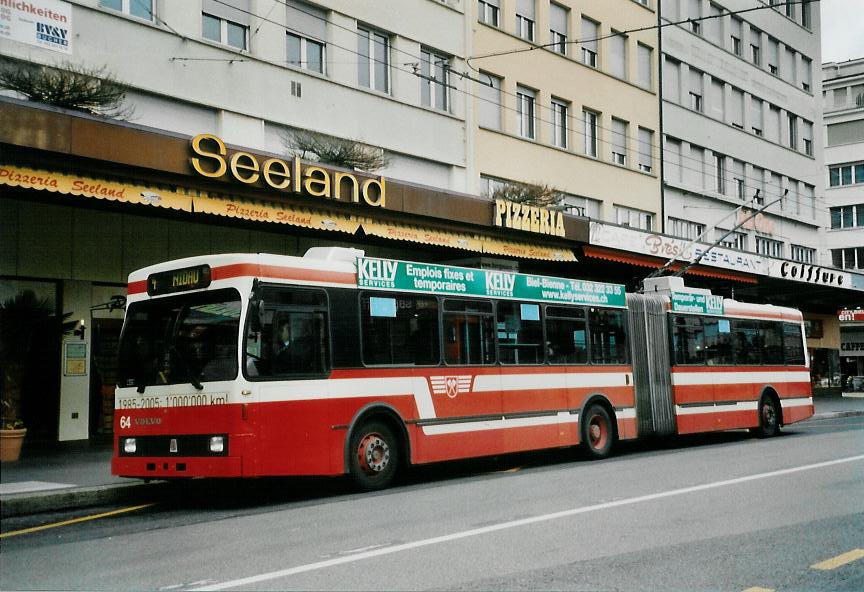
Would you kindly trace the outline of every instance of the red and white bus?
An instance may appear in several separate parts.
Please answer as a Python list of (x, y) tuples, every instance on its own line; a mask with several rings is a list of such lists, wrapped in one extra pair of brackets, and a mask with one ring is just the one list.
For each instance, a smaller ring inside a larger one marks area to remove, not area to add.
[(781, 426), (812, 416), (813, 408), (801, 313), (793, 309), (736, 302), (682, 286), (674, 277), (650, 281), (644, 294), (626, 294), (622, 285), (463, 267), (372, 258), (353, 248), (312, 248), (302, 258), (251, 253), (201, 256), (159, 264), (131, 273), (116, 392), (114, 475), (143, 478), (240, 477), (349, 474), (361, 489), (385, 488), (403, 466), (582, 444), (591, 457), (606, 457), (618, 439), (748, 428), (764, 436), (775, 436)]

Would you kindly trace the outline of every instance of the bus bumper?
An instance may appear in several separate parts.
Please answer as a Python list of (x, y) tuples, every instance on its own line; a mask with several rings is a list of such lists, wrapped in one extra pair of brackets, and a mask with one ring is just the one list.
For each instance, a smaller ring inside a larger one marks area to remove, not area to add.
[(112, 458), (112, 474), (123, 477), (145, 478), (143, 479), (156, 478), (225, 477), (242, 477), (242, 457), (173, 457), (169, 458), (161, 457), (116, 457)]

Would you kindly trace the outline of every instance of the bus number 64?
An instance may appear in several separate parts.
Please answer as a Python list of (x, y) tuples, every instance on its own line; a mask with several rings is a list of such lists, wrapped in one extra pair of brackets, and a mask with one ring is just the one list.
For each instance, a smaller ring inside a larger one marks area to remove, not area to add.
[(131, 417), (129, 416), (121, 416), (120, 421), (120, 428), (123, 429), (127, 429), (131, 427)]

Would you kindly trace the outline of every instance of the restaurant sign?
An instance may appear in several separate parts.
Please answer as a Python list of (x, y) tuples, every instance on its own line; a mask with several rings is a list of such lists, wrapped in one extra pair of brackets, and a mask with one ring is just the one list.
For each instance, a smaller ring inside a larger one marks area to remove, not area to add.
[(191, 148), (194, 155), (190, 160), (193, 169), (200, 175), (210, 178), (228, 178), (246, 185), (297, 193), (304, 193), (311, 196), (364, 204), (368, 206), (385, 208), (386, 203), (386, 182), (384, 177), (362, 179), (350, 172), (333, 170), (302, 162), (296, 155), (291, 161), (278, 158), (263, 158), (244, 151), (234, 151), (230, 154), (223, 140), (212, 134), (199, 134), (192, 139)]
[(493, 222), (495, 226), (561, 237), (565, 237), (563, 213), (545, 208), (501, 199), (494, 199), (494, 205)]
[(419, 263), (363, 257), (357, 260), (357, 277), (358, 287), (444, 295), (488, 297), (554, 303), (595, 305), (622, 307), (626, 306), (624, 285), (617, 284), (542, 276), (423, 263)]

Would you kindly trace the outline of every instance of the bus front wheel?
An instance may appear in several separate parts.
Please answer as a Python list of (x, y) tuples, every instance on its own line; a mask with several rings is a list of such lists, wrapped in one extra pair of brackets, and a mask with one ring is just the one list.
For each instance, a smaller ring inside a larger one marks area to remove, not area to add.
[(363, 491), (372, 491), (386, 488), (392, 483), (396, 475), (400, 460), (399, 441), (390, 427), (385, 423), (378, 421), (371, 421), (362, 425), (352, 433), (349, 449), (351, 455), (349, 467), (350, 475), (356, 487)]
[(615, 433), (610, 414), (606, 408), (598, 404), (591, 404), (585, 412), (581, 426), (581, 437), (584, 448), (592, 459), (600, 459), (608, 457), (611, 453), (615, 439)]

